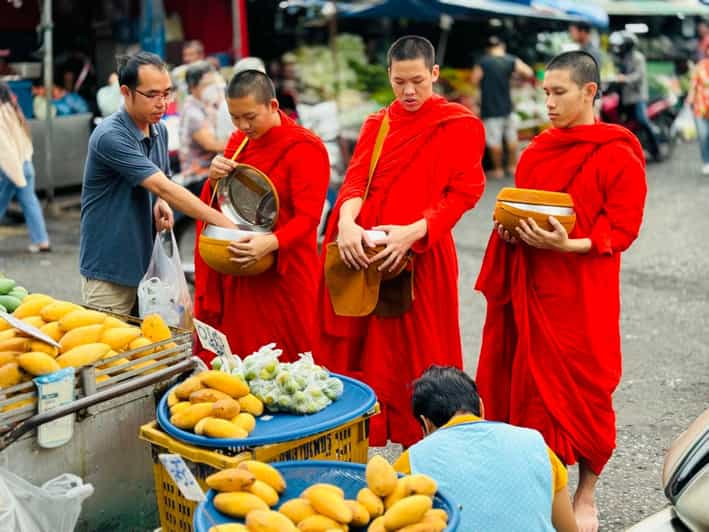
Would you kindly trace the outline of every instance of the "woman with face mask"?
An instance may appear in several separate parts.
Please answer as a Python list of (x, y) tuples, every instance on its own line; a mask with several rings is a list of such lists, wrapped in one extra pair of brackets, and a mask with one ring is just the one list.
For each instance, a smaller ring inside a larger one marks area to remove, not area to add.
[(196, 194), (200, 193), (203, 184), (208, 174), (210, 163), (215, 154), (221, 154), (224, 150), (226, 142), (217, 138), (215, 132), (217, 110), (224, 96), (223, 91), (223, 82), (218, 74), (208, 62), (203, 61), (190, 65), (187, 70), (185, 78), (189, 89), (189, 94), (184, 103), (180, 119), (180, 156), (181, 172), (183, 179), (182, 184)]

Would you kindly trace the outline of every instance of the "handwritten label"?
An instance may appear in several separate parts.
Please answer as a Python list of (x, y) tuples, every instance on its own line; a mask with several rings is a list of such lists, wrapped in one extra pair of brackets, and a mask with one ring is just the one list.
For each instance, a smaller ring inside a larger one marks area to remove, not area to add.
[(61, 345), (50, 337), (43, 333), (38, 329), (22, 321), (7, 313), (0, 310), (0, 318), (6, 321), (15, 328), (32, 337), (55, 347), (59, 348)]
[(192, 501), (201, 502), (206, 499), (204, 492), (189, 469), (181, 456), (176, 454), (164, 454), (159, 454), (159, 459), (167, 472), (185, 498)]
[(196, 319), (195, 318), (194, 323), (198, 336), (203, 347), (204, 348), (215, 353), (219, 357), (231, 357), (232, 353), (226, 337), (224, 334), (210, 326)]

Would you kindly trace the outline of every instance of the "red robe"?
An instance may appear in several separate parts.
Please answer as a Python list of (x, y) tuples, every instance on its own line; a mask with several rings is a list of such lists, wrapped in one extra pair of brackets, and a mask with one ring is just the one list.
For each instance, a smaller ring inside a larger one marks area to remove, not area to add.
[(642, 148), (633, 134), (619, 126), (598, 123), (569, 129), (551, 129), (538, 136), (522, 154), (516, 173), (517, 187), (569, 192), (573, 198), (578, 219), (570, 238), (590, 237), (593, 247), (587, 254), (567, 253), (536, 249), (523, 244), (509, 245), (492, 232), (476, 286), (486, 297), (488, 305), (476, 381), (486, 406), (486, 417), (540, 430), (548, 444), (567, 465), (582, 459), (599, 475), (615, 448), (615, 417), (611, 397), (621, 377), (619, 255), (636, 239), (641, 224), (646, 194), (645, 164)]
[[(241, 356), (247, 356), (265, 344), (275, 341), (284, 351), (281, 361), (294, 361), (298, 353), (312, 350), (316, 327), (315, 316), (318, 273), (321, 267), (317, 252), (317, 232), (329, 180), (329, 160), (323, 144), (316, 136), (281, 113), (282, 125), (271, 129), (259, 139), (249, 141), (236, 160), (257, 167), (272, 180), (279, 196), (279, 213), (274, 233), (280, 243), (275, 266), (262, 274), (251, 277), (223, 275), (210, 269), (201, 259), (197, 247), (195, 251), (195, 315), (199, 319), (223, 332), (228, 338), (232, 351)], [(243, 133), (237, 131), (230, 137), (224, 156), (231, 157), (244, 138)], [(200, 197), (206, 204), (210, 201), (212, 189), (207, 181)], [(214, 354), (197, 345), (197, 352), (207, 362)], [(202, 225), (198, 222), (198, 235)]]
[(414, 244), (414, 301), (411, 309), (399, 318), (348, 318), (335, 316), (325, 287), (321, 283), (319, 299), (322, 327), (320, 343), (315, 355), (318, 362), (337, 372), (341, 372), (367, 382), (376, 391), (383, 413), (372, 419), (370, 443), (376, 446), (386, 445), (387, 438), (409, 446), (421, 438), (421, 429), (411, 413), (410, 388), (413, 381), (432, 364), (462, 366), (457, 287), (458, 269), (456, 250), (451, 230), (462, 214), (474, 206), (483, 193), (484, 179), (481, 162), (484, 145), (484, 135), (481, 123), (465, 108), (434, 95), (415, 114), (404, 110), (398, 102), (367, 118), (328, 225), (326, 243), (336, 239), (340, 205), (349, 199), (362, 197), (367, 183), (370, 160), (376, 136), (385, 113), (389, 112), (390, 126), (368, 195), (356, 222), (366, 229), (382, 224), (410, 224), (425, 217), (429, 231), (425, 237)]

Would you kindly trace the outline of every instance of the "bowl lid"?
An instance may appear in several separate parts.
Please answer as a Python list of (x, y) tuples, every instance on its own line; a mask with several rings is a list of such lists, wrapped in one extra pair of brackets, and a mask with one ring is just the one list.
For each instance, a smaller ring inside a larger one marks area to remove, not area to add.
[(569, 193), (562, 192), (555, 192), (543, 190), (529, 189), (509, 187), (502, 188), (497, 196), (497, 200), (528, 204), (547, 205), (559, 207), (574, 207), (573, 200)]
[(279, 201), (277, 192), (272, 182), (263, 172), (252, 166), (245, 164), (240, 164), (227, 176), (218, 182), (217, 203), (223, 214), (238, 225), (246, 225), (256, 230), (271, 231), (275, 225), (278, 217)]

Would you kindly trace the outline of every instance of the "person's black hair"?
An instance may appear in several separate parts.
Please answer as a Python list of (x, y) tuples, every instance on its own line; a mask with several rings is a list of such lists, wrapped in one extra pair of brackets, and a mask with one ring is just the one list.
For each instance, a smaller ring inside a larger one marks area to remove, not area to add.
[(387, 60), (388, 68), (391, 68), (393, 61), (403, 61), (408, 60), (423, 59), (427, 69), (431, 70), (435, 63), (435, 51), (434, 47), (430, 41), (424, 37), (413, 35), (407, 35), (396, 40), (389, 49), (387, 55)]
[(591, 30), (591, 26), (588, 22), (584, 21), (575, 21), (570, 24), (570, 26), (572, 26), (583, 32), (590, 32)]
[(598, 64), (592, 55), (584, 51), (578, 50), (561, 53), (552, 58), (546, 66), (546, 71), (557, 70), (569, 70), (571, 78), (580, 88), (586, 84), (592, 82), (599, 88), (596, 93), (596, 97), (599, 97), (600, 85), (600, 76)]
[(195, 88), (206, 74), (214, 70), (211, 64), (206, 61), (199, 61), (188, 66), (185, 73), (185, 80), (189, 89)]
[(157, 55), (149, 52), (142, 51), (132, 55), (125, 55), (117, 57), (117, 72), (119, 80), (119, 85), (124, 85), (134, 91), (139, 83), (139, 68), (142, 66), (151, 66), (159, 70), (163, 70), (167, 71), (167, 66), (163, 60)]
[(443, 426), (458, 412), (468, 412), (477, 416), (481, 415), (480, 397), (474, 380), (462, 371), (454, 367), (433, 365), (426, 370), (420, 378), (413, 383), (412, 407), (414, 416), (421, 423), (420, 416), (424, 416), (428, 419), (437, 427)]
[(227, 88), (227, 98), (242, 98), (251, 95), (259, 103), (266, 104), (276, 97), (276, 93), (274, 85), (270, 78), (265, 74), (257, 70), (245, 70), (233, 76)]
[(199, 53), (203, 55), (204, 53), (204, 47), (203, 43), (199, 40), (189, 40), (191, 41), (186, 41), (183, 45), (183, 50), (192, 48), (196, 49)]
[(492, 48), (503, 45), (505, 44), (503, 40), (500, 37), (492, 35), (494, 36), (490, 36), (487, 40), (487, 46), (488, 48)]

